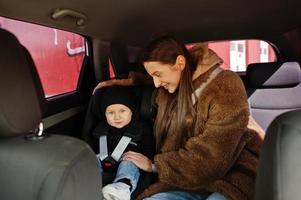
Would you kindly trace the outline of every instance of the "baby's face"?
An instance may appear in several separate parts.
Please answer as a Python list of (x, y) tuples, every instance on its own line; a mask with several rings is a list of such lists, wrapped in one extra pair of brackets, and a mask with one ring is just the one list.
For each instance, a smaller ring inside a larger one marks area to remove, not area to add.
[(105, 115), (107, 120), (107, 123), (112, 126), (117, 128), (121, 128), (125, 126), (130, 123), (132, 116), (132, 112), (127, 106), (120, 104), (113, 104), (109, 106), (106, 109)]

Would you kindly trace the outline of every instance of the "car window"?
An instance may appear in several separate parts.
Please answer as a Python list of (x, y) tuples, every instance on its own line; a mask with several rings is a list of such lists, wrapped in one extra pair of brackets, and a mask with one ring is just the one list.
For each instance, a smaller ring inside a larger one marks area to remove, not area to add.
[[(228, 69), (237, 72), (242, 72), (246, 71), (247, 66), (252, 63), (258, 63), (271, 62), (276, 61), (276, 55), (271, 45), (264, 41), (258, 40), (235, 40), (231, 41), (213, 42), (208, 42), (208, 47), (213, 50), (222, 58), (224, 62), (222, 66), (224, 69)], [(195, 44), (190, 44), (186, 47), (191, 48)]]
[(38, 71), (46, 97), (49, 97), (77, 90), (77, 85), (80, 72), (85, 55), (85, 38), (77, 34), (56, 29), (9, 19), (0, 16), (0, 27), (13, 33), (19, 40), (29, 51), (33, 59)]

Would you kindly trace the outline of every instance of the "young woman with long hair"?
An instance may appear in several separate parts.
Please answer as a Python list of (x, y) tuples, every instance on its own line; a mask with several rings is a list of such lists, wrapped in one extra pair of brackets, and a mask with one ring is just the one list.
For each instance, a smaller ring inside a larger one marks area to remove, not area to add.
[(123, 159), (133, 161), (140, 169), (158, 174), (158, 181), (147, 188), (138, 198), (148, 200), (182, 200), (186, 199), (199, 200), (249, 200), (254, 198), (256, 169), (258, 161), (259, 152), (262, 140), (256, 131), (247, 128), (249, 117), (249, 109), (244, 86), (238, 75), (233, 72), (219, 68), (223, 61), (217, 55), (204, 44), (197, 45), (188, 51), (184, 45), (171, 36), (162, 36), (150, 42), (143, 52), (143, 63), (146, 70), (153, 79), (156, 90), (154, 96), (154, 102), (157, 107), (157, 113), (154, 128), (154, 132), (156, 139), (157, 153), (153, 161), (141, 154), (129, 151), (124, 154)]

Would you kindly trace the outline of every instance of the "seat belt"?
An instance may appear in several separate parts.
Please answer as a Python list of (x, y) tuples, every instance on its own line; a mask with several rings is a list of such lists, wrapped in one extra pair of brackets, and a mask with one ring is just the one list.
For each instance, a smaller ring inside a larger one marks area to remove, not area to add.
[[(132, 138), (126, 136), (122, 136), (122, 137), (117, 145), (113, 151), (111, 155), (111, 156), (114, 160), (118, 162), (126, 148), (129, 144), (131, 142)], [(107, 137), (106, 135), (99, 137), (99, 152), (98, 156), (102, 162), (106, 157), (108, 157)]]
[(131, 142), (132, 138), (125, 136), (123, 136), (115, 148), (111, 155), (111, 156), (115, 161), (119, 161), (119, 160), (121, 157), (126, 148), (130, 142)]
[(212, 71), (210, 75), (209, 76), (209, 77), (206, 82), (200, 85), (199, 88), (196, 89), (192, 95), (192, 102), (194, 106), (195, 102), (196, 104), (197, 98), (199, 98), (201, 94), (206, 87), (219, 73), (223, 71), (224, 70), (220, 67), (217, 67), (213, 72)]
[(98, 156), (101, 161), (105, 159), (108, 155), (107, 140), (107, 136), (105, 135), (101, 136), (99, 138), (99, 152)]

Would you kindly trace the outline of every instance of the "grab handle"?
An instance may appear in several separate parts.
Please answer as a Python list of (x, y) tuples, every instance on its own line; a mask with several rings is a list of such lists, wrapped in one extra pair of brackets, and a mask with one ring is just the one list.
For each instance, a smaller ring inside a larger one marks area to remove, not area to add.
[(76, 25), (79, 26), (83, 26), (87, 20), (87, 17), (83, 14), (79, 12), (73, 10), (67, 9), (57, 9), (51, 14), (52, 19), (57, 20), (64, 18), (69, 16), (70, 17), (76, 18)]

